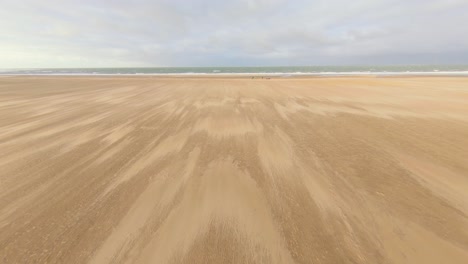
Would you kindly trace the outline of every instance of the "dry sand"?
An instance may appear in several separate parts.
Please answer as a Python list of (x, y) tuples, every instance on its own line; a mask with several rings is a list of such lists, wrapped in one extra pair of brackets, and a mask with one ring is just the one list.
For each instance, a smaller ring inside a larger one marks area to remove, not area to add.
[(389, 78), (300, 78), (280, 79), (220, 78), (9, 77), (0, 79), (0, 263), (425, 263), (468, 263), (468, 78), (431, 77)]

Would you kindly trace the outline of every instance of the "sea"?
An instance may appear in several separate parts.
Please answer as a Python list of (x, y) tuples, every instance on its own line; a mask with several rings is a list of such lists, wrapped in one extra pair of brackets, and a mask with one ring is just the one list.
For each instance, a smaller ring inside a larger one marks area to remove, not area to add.
[(118, 68), (43, 68), (21, 69), (0, 69), (0, 75), (251, 75), (280, 76), (284, 77), (300, 75), (310, 76), (373, 75), (445, 75), (468, 76), (468, 65), (398, 65), (382, 66), (286, 66), (264, 67), (140, 67)]

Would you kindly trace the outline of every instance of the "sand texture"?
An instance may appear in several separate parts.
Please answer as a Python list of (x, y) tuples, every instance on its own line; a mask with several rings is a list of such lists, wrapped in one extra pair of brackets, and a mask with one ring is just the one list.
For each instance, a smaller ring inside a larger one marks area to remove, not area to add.
[(66, 77), (6, 77), (0, 79), (0, 263), (309, 263), (437, 263), (468, 264), (468, 78), (442, 77), (382, 78), (375, 77), (254, 79), (246, 78)]

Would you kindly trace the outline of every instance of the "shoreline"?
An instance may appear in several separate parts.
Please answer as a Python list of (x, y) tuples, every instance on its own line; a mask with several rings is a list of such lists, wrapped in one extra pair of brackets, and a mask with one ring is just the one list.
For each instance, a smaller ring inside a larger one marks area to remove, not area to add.
[(144, 73), (120, 74), (82, 73), (78, 74), (74, 73), (52, 74), (35, 73), (27, 74), (22, 73), (18, 74), (5, 73), (0, 73), (0, 77), (63, 77), (143, 77), (151, 77), (174, 78), (183, 78), (187, 77), (194, 78), (276, 78), (318, 78), (361, 77), (365, 78), (380, 77), (450, 77), (468, 77), (468, 71), (461, 72), (362, 72), (312, 73), (173, 73), (175, 74), (169, 73)]

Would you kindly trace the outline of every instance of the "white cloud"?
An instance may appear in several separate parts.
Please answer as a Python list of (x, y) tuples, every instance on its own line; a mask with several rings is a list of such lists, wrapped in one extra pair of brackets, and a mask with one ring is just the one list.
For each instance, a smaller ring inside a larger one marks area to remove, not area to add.
[(468, 2), (464, 0), (411, 0), (407, 1), (387, 0), (378, 1), (364, 0), (349, 1), (341, 0), (292, 1), (280, 0), (247, 0), (231, 1), (197, 0), (190, 1), (174, 0), (103, 1), (81, 0), (60, 1), (56, 0), (27, 0), (21, 1), (3, 0), (0, 12), (0, 67), (8, 68), (19, 67), (174, 66), (199, 65), (292, 65), (378, 63), (457, 63), (468, 62), (468, 17), (466, 13)]

